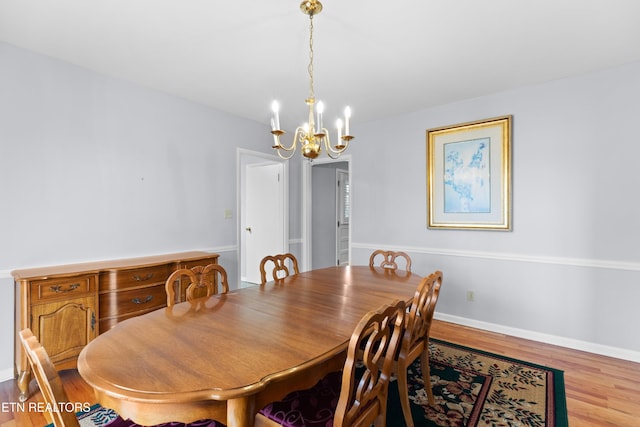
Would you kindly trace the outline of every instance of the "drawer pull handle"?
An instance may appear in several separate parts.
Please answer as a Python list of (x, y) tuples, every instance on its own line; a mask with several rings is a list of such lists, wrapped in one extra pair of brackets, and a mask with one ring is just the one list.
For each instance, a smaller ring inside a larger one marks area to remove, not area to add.
[(149, 302), (153, 299), (153, 297), (152, 295), (148, 295), (144, 300), (142, 300), (139, 298), (133, 298), (131, 301), (135, 304), (143, 304)]
[(133, 278), (136, 281), (145, 281), (150, 279), (153, 277), (153, 273), (148, 273), (148, 274), (144, 276), (134, 275)]
[(58, 285), (51, 286), (50, 288), (53, 292), (58, 293), (64, 293), (71, 292), (75, 290), (80, 287), (80, 283), (75, 283), (71, 285), (70, 284), (69, 289), (62, 289), (62, 286)]

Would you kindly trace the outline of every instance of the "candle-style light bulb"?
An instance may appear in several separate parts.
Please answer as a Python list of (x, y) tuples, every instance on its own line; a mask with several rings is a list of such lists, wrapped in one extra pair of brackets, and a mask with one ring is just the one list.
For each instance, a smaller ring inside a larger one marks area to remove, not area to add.
[[(275, 147), (280, 145), (278, 136), (274, 133), (273, 134), (274, 144), (273, 146)], [(278, 129), (275, 127), (275, 123), (274, 118), (271, 118), (271, 125), (272, 131)]]
[(345, 114), (345, 135), (350, 135), (349, 130), (349, 123), (351, 115), (351, 111), (350, 107), (346, 106), (344, 114)]
[(317, 125), (315, 134), (319, 134), (322, 133), (323, 124), (322, 121), (323, 119), (324, 105), (320, 100), (317, 105), (317, 114), (316, 125)]
[(273, 130), (280, 130), (279, 113), (279, 105), (278, 103), (275, 99), (272, 103), (272, 110), (274, 115), (273, 119), (274, 121), (275, 129)]
[(342, 140), (341, 142), (342, 136), (342, 129), (343, 123), (341, 119), (337, 119), (336, 124), (338, 132), (338, 136), (337, 145), (338, 145), (342, 144)]

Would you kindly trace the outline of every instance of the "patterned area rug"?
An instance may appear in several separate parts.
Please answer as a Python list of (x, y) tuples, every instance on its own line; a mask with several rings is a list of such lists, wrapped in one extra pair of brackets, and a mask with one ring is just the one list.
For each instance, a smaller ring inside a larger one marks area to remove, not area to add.
[[(129, 420), (125, 420), (117, 415), (117, 413), (110, 409), (105, 408), (98, 404), (94, 404), (89, 411), (85, 411), (76, 413), (79, 422), (81, 427), (143, 427)], [(161, 424), (156, 427), (225, 427), (224, 425), (213, 420), (203, 420), (187, 424), (176, 422)], [(52, 423), (45, 427), (54, 427)]]
[[(430, 342), (430, 362), (431, 378), (436, 403), (433, 407), (429, 405), (423, 382), (419, 361), (414, 362), (408, 371), (409, 393), (415, 427), (471, 427), (482, 426), (505, 427), (519, 426), (542, 427), (568, 427), (563, 371), (433, 339)], [(90, 412), (77, 413), (82, 427), (97, 427), (111, 424), (111, 427), (128, 427), (136, 425), (119, 417), (112, 411), (95, 405)], [(397, 382), (390, 383), (387, 422), (387, 427), (406, 427), (399, 400)], [(223, 427), (218, 422), (202, 421), (190, 424), (193, 426), (206, 426)], [(163, 426), (185, 426), (181, 423), (168, 423)]]
[[(436, 403), (434, 407), (429, 406), (418, 359), (409, 369), (408, 376), (410, 401), (415, 427), (531, 426), (536, 427), (568, 427), (563, 371), (554, 369), (433, 339), (430, 342), (430, 373)], [(397, 381), (390, 383), (387, 427), (406, 427), (399, 400)]]

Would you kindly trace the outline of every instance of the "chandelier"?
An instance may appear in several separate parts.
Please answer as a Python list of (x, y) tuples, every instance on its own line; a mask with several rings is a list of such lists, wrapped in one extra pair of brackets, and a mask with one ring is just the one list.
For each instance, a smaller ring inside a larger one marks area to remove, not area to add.
[(301, 11), (309, 16), (310, 27), (309, 46), (309, 63), (308, 67), (309, 79), (309, 96), (305, 101), (309, 109), (308, 122), (296, 129), (291, 146), (283, 146), (280, 141), (281, 136), (286, 132), (280, 129), (279, 116), (279, 104), (275, 100), (272, 105), (273, 116), (271, 120), (271, 130), (274, 140), (273, 147), (282, 159), (289, 159), (294, 155), (299, 142), (302, 155), (311, 160), (316, 158), (320, 154), (323, 144), (329, 157), (336, 159), (347, 149), (350, 140), (354, 138), (350, 133), (349, 126), (351, 111), (349, 107), (345, 107), (344, 134), (343, 133), (343, 123), (341, 119), (337, 119), (337, 144), (332, 146), (328, 131), (323, 125), (323, 119), (324, 107), (321, 101), (316, 103), (314, 88), (313, 63), (314, 56), (313, 45), (313, 17), (322, 11), (322, 3), (317, 0), (305, 0), (300, 5)]

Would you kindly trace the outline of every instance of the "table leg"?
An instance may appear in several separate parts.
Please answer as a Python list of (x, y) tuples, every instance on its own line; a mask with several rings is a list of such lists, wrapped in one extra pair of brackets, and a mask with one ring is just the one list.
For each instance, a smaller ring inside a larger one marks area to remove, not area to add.
[(227, 427), (253, 427), (254, 423), (256, 410), (255, 405), (255, 396), (247, 396), (239, 398), (233, 399), (227, 401)]

